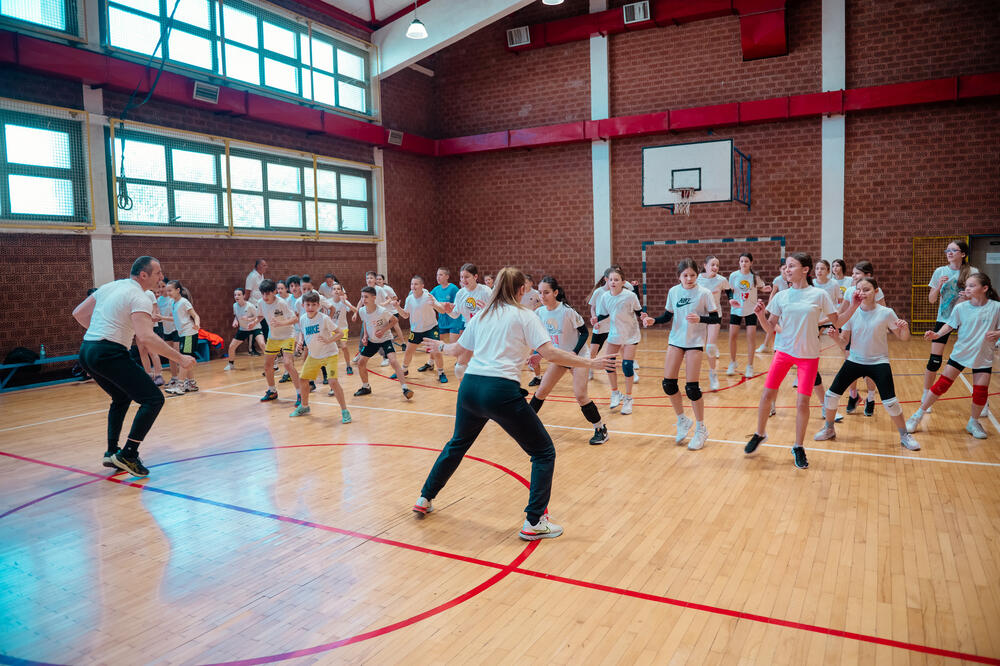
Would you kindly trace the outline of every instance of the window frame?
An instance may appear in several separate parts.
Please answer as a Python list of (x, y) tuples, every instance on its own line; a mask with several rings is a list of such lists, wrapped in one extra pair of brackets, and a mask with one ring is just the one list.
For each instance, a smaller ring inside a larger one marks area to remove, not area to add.
[(63, 5), (66, 18), (66, 27), (62, 29), (53, 28), (40, 23), (33, 22), (4, 14), (0, 14), (0, 27), (9, 27), (18, 32), (28, 32), (56, 36), (74, 41), (87, 42), (86, 30), (81, 9), (84, 5), (86, 0), (60, 0)]
[[(7, 222), (54, 222), (68, 224), (77, 223), (84, 226), (91, 223), (91, 205), (86, 174), (89, 169), (89, 162), (84, 144), (83, 128), (78, 121), (14, 110), (0, 108), (0, 220)], [(69, 137), (70, 168), (31, 165), (9, 162), (7, 158), (7, 141), (5, 128), (8, 124), (50, 131), (65, 132)], [(72, 215), (17, 213), (11, 211), (10, 183), (8, 178), (12, 175), (31, 176), (70, 181), (72, 186), (74, 211)], [(73, 171), (75, 167), (83, 173), (82, 177)]]

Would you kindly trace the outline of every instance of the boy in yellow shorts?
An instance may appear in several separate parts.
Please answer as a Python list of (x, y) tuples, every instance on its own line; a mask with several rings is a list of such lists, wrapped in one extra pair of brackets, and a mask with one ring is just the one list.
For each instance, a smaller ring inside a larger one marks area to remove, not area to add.
[[(306, 382), (315, 380), (321, 367), (325, 368), (330, 388), (328, 395), (335, 395), (341, 408), (342, 423), (351, 423), (351, 416), (347, 408), (343, 390), (337, 379), (338, 365), (338, 342), (343, 333), (326, 314), (319, 312), (321, 299), (318, 292), (312, 291), (303, 295), (302, 302), (305, 312), (300, 319), (300, 326), (309, 354), (300, 374), (300, 382), (304, 388)], [(298, 417), (309, 413), (309, 390), (303, 390), (301, 394), (301, 403), (291, 412), (290, 417)]]
[(302, 391), (297, 371), (294, 366), (295, 336), (294, 327), (298, 320), (293, 307), (276, 293), (276, 283), (266, 278), (258, 285), (262, 296), (260, 307), (261, 316), (266, 320), (269, 328), (265, 351), (264, 371), (267, 383), (267, 390), (260, 402), (276, 400), (278, 396), (274, 379), (274, 357), (280, 354), (285, 370), (290, 376), (299, 394), (296, 405), (300, 404)]

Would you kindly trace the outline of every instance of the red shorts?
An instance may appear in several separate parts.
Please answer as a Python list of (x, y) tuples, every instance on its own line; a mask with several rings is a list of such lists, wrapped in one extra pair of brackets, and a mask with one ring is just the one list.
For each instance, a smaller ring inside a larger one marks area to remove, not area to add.
[(812, 394), (819, 363), (819, 358), (803, 359), (797, 358), (780, 351), (776, 351), (766, 378), (765, 387), (769, 389), (777, 390), (793, 364), (797, 366), (798, 380), (797, 392), (807, 396)]

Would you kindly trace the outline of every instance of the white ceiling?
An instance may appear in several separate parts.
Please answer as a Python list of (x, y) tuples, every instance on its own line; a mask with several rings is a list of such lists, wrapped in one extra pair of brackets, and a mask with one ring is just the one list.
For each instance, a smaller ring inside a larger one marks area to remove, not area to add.
[[(371, 5), (370, 0), (323, 0), (328, 4), (338, 8), (366, 21), (371, 21)], [(412, 9), (414, 2), (405, 0), (374, 0), (375, 20), (382, 20), (402, 9), (408, 7)]]

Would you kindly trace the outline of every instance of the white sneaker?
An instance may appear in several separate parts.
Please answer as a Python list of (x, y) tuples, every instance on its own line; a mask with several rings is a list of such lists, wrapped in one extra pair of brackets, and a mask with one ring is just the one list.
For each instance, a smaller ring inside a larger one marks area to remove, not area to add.
[(757, 348), (756, 349), (756, 353), (766, 353), (767, 349), (766, 344), (762, 344)]
[(776, 408), (774, 403), (772, 403), (770, 407), (769, 416), (773, 417), (774, 416), (776, 415)]
[(905, 424), (907, 433), (914, 433), (919, 427), (922, 419), (922, 415), (918, 416), (919, 414), (915, 413), (906, 420)]
[(982, 410), (979, 416), (980, 418), (984, 418), (988, 416), (989, 412), (989, 407), (988, 403), (984, 405)]
[(675, 439), (676, 443), (681, 443), (686, 438), (694, 424), (693, 420), (685, 415), (678, 416), (677, 425), (677, 429)]
[(612, 391), (609, 406), (609, 410), (612, 410), (616, 408), (621, 404), (623, 396), (620, 391)]
[(798, 387), (797, 374), (793, 380), (792, 388), (796, 388)]
[(235, 368), (234, 364), (228, 362), (224, 368), (224, 371), (231, 371), (235, 369)]
[(738, 366), (736, 361), (732, 361), (728, 366), (726, 373), (728, 375), (734, 375), (738, 374)]
[(718, 378), (717, 373), (713, 371), (709, 371), (709, 375), (710, 391), (718, 391), (720, 387)]
[(821, 430), (816, 433), (813, 438), (816, 441), (822, 441), (831, 440), (836, 438), (836, 433), (834, 428), (829, 426), (824, 426)]
[(631, 414), (633, 410), (633, 401), (631, 396), (626, 395), (622, 403), (621, 407), (620, 414), (625, 415)]
[(752, 378), (754, 375), (754, 371), (752, 365), (747, 364), (745, 372), (744, 375), (745, 378)]
[(699, 450), (703, 448), (707, 439), (708, 431), (704, 424), (700, 424), (696, 427), (694, 435), (689, 442), (687, 449), (691, 450)]
[(708, 344), (706, 347), (706, 354), (711, 357), (719, 358), (720, 354), (717, 344)]
[(431, 501), (423, 497), (420, 497), (412, 508), (412, 510), (416, 515), (417, 518), (422, 518), (433, 511), (433, 507)]
[(390, 363), (388, 359), (386, 358), (382, 360), (380, 364), (381, 367), (386, 367), (390, 365)]
[(634, 372), (633, 375), (633, 384), (635, 384), (639, 383), (639, 376), (638, 372)]
[(978, 420), (970, 418), (965, 428), (966, 431), (976, 439), (987, 439), (987, 434)]
[(900, 444), (904, 447), (909, 450), (914, 451), (920, 450), (919, 442), (914, 438), (911, 434), (907, 433), (902, 435), (900, 440)]
[(563, 533), (563, 528), (556, 524), (550, 522), (548, 514), (544, 514), (539, 520), (537, 524), (531, 525), (526, 518), (518, 535), (522, 540), (531, 541), (547, 538), (555, 538), (559, 536)]

